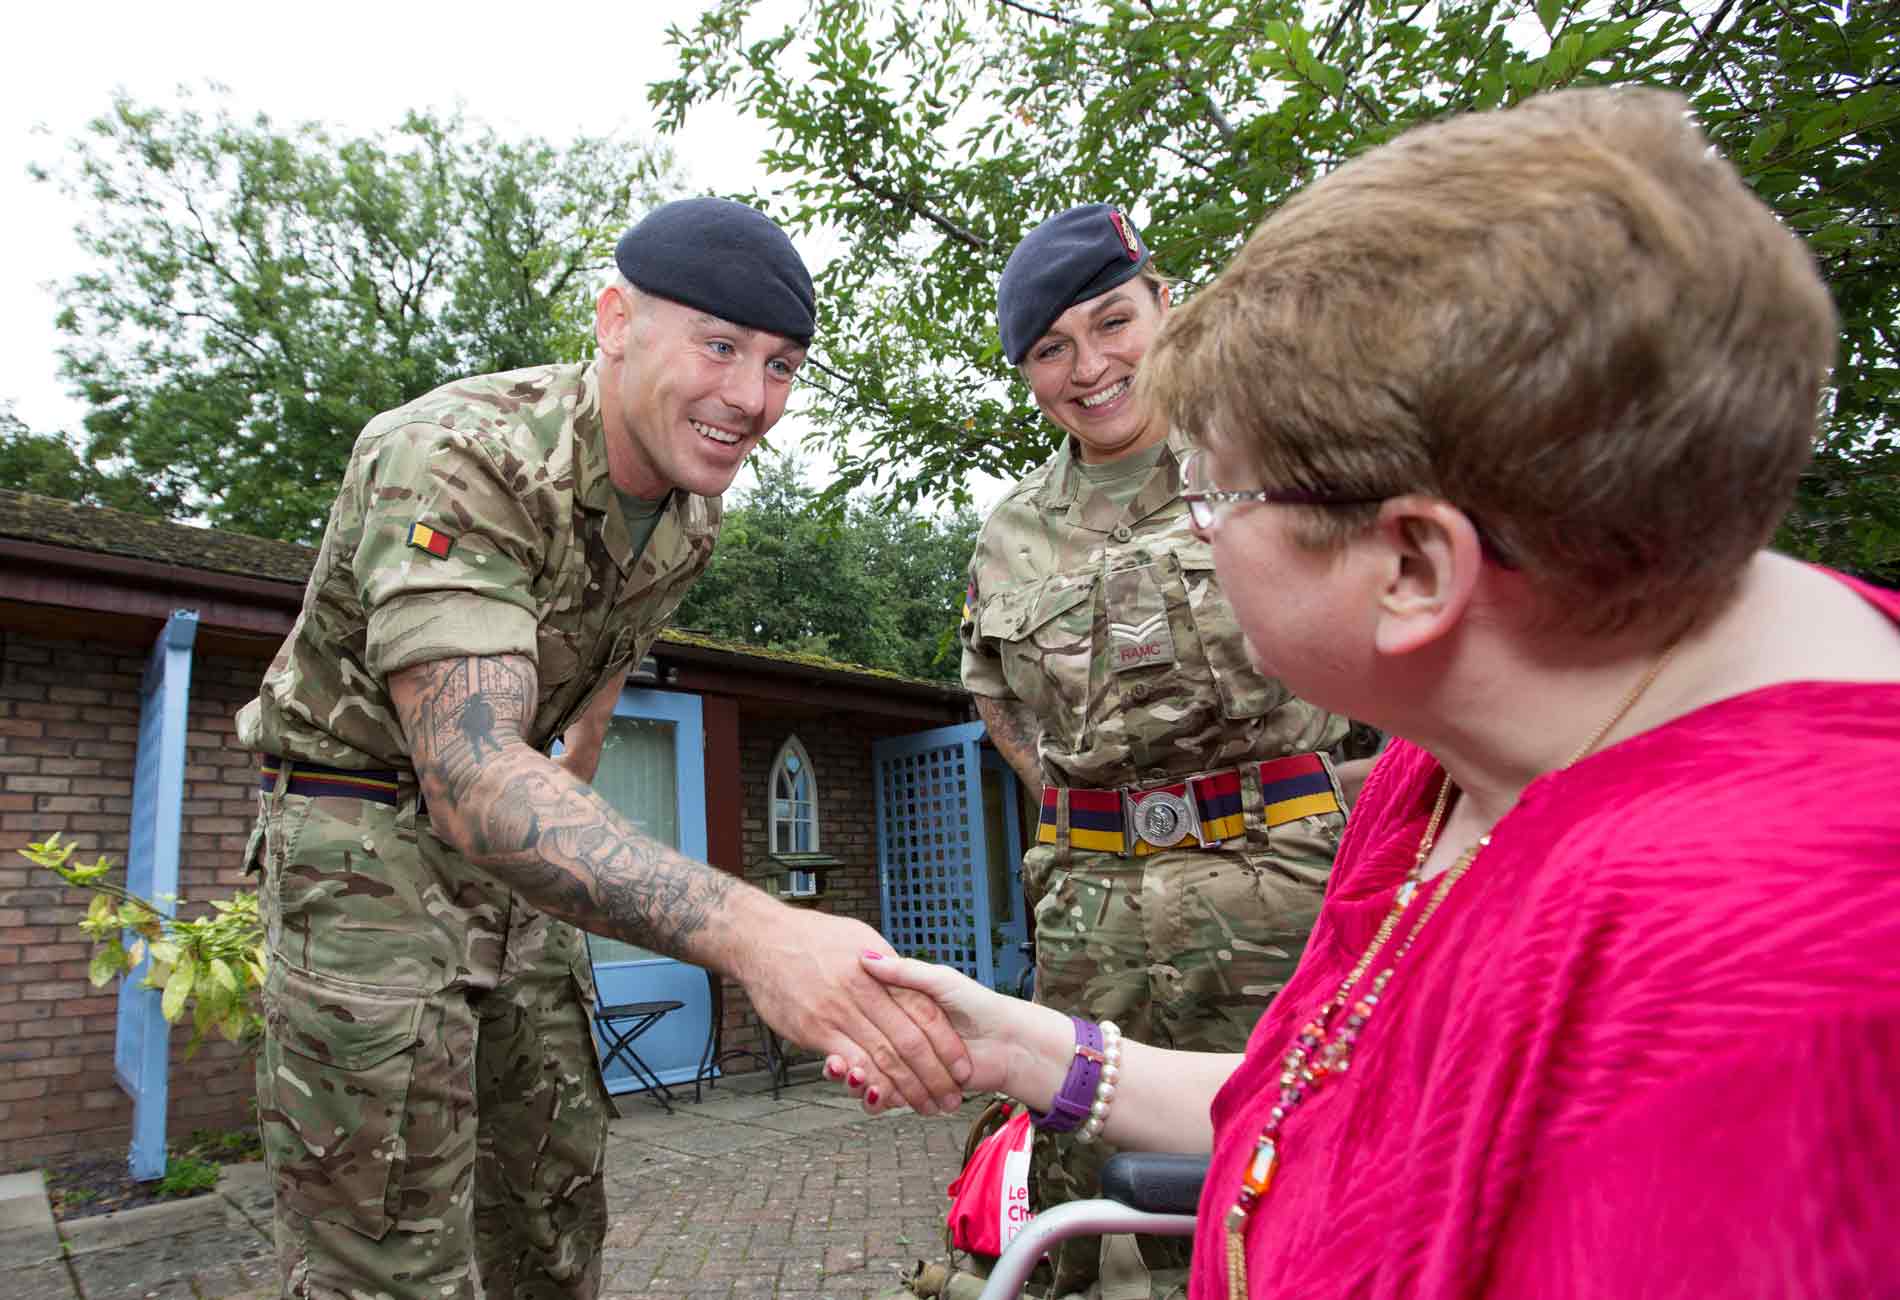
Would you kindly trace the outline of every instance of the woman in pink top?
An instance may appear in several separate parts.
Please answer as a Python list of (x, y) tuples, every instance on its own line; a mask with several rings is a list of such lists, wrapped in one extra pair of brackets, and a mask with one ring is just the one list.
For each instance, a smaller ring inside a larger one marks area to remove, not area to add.
[(979, 1063), (976, 1080), (1048, 1111), (1091, 1109), (1087, 1124), (1121, 1147), (1212, 1150), (1196, 1241), (1193, 1297), (1900, 1297), (1900, 597), (1763, 551), (1806, 463), (1835, 339), (1835, 317), (1810, 256), (1710, 149), (1674, 95), (1590, 89), (1414, 130), (1330, 174), (1268, 218), (1217, 282), (1176, 313), (1143, 367), (1152, 398), (1205, 447), (1190, 500), (1259, 665), (1305, 698), (1404, 736), (1380, 760), (1353, 810), (1325, 907), (1299, 970), (1258, 1025), (1244, 1058), (1157, 1050), (987, 992), (943, 969), (887, 959), (866, 966), (942, 1001)]

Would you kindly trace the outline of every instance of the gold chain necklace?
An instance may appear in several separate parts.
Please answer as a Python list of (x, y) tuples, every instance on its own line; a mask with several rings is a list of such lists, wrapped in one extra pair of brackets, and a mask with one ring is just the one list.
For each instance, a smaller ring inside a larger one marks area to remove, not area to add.
[[(1447, 772), (1410, 869), (1369, 946), (1342, 981), (1332, 998), (1301, 1028), (1283, 1058), (1278, 1102), (1270, 1111), (1242, 1177), (1241, 1189), (1225, 1218), (1230, 1300), (1247, 1300), (1244, 1229), (1270, 1187), (1281, 1162), (1282, 1132), (1286, 1120), (1327, 1083), (1348, 1073), (1354, 1045), (1376, 1009), (1396, 969), (1426, 925), (1492, 838), (1490, 831), (1482, 835), (1446, 870), (1413, 925), (1364, 993), (1347, 1009), (1347, 1000), (1392, 937), (1416, 895), (1450, 801), (1453, 780)], [(1589, 754), (1647, 691), (1674, 656), (1678, 642), (1673, 640), (1609, 715), (1560, 767), (1567, 768)], [(1348, 1011), (1335, 1029), (1333, 1025), (1341, 1010)]]

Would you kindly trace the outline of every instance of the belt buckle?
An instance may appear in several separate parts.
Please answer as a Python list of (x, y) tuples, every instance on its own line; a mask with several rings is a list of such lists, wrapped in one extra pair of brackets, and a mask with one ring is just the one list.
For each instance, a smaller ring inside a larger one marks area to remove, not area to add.
[(1132, 857), (1136, 839), (1159, 849), (1166, 849), (1181, 843), (1192, 835), (1198, 844), (1200, 837), (1200, 821), (1197, 808), (1190, 800), (1166, 790), (1154, 790), (1142, 795), (1124, 789), (1125, 854)]

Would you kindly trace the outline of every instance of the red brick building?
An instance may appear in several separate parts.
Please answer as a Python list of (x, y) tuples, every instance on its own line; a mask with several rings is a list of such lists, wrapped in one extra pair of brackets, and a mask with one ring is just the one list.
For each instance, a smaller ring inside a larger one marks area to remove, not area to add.
[[(178, 851), (179, 892), (190, 908), (247, 886), (238, 865), (255, 809), (256, 759), (234, 744), (234, 719), (297, 613), (314, 550), (0, 490), (0, 1171), (75, 1151), (122, 1147), (130, 1140), (131, 1102), (114, 1078), (118, 988), (93, 989), (86, 978), (90, 947), (76, 926), (89, 900), (15, 851), (54, 833), (123, 864), (133, 843), (134, 768), (140, 745), (141, 685), (157, 637), (176, 610), (197, 612), (190, 654)], [(811, 904), (880, 924), (875, 743), (965, 722), (970, 712), (963, 691), (806, 656), (786, 656), (678, 631), (657, 643), (626, 708), (628, 753), (672, 753), (679, 759), (678, 839), (718, 866), (759, 880), (783, 874), (772, 848), (814, 851)], [(168, 1130), (174, 1141), (197, 1129), (249, 1123), (251, 1083), (248, 1057), (215, 1038), (187, 1063), (183, 1027), (171, 1034)], [(757, 1027), (737, 990), (727, 1005), (725, 1047), (757, 1046)]]

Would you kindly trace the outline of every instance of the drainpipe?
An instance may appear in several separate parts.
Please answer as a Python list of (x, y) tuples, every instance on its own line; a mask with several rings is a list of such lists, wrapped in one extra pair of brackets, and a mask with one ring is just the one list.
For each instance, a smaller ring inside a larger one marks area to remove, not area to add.
[[(198, 616), (195, 610), (174, 610), (157, 637), (143, 675), (130, 842), (127, 864), (127, 888), (169, 916), (176, 914), (190, 680)], [(143, 1181), (159, 1179), (165, 1173), (170, 1027), (162, 1017), (160, 991), (140, 987), (152, 960), (149, 955), (121, 980), (114, 1067), (120, 1086), (133, 1098), (134, 1110), (129, 1165), (132, 1178)]]

